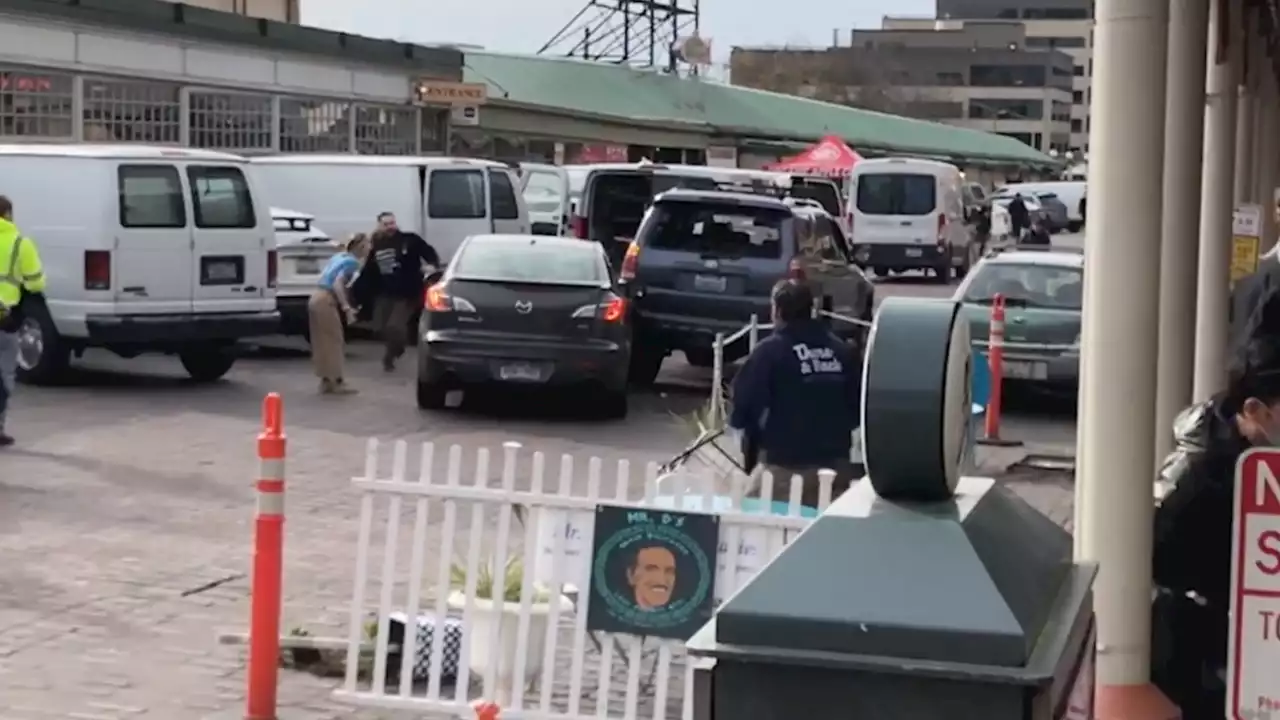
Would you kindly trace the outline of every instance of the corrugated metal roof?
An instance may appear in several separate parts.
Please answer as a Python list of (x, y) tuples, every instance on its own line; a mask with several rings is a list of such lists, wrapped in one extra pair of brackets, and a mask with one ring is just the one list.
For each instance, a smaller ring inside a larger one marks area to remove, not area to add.
[(840, 135), (853, 149), (1025, 164), (1055, 165), (1050, 157), (1014, 139), (970, 129), (902, 117), (771, 92), (673, 76), (613, 64), (558, 57), (512, 55), (467, 50), (464, 59), (464, 80), (488, 83), (491, 101), (564, 109), (577, 113), (651, 123), (676, 123), (700, 127), (712, 133), (746, 138), (791, 141), (816, 141), (826, 134)]

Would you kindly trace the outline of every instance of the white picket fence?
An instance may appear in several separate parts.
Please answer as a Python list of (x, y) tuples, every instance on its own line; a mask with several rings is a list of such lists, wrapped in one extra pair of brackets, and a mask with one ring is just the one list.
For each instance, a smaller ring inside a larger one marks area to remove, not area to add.
[[(517, 442), (503, 444), (499, 482), (490, 482), (490, 450), (479, 449), (466, 469), (461, 446), (449, 447), (443, 473), (436, 466), (436, 447), (422, 444), (416, 479), (410, 476), (409, 446), (403, 441), (394, 442), (390, 469), (383, 475), (379, 466), (380, 442), (369, 441), (364, 476), (352, 480), (361, 495), (358, 546), (350, 612), (345, 681), (334, 695), (351, 704), (473, 717), (472, 703), (482, 698), (500, 703), (503, 718), (578, 720), (582, 718), (692, 718), (693, 664), (686, 662), (681, 642), (587, 632), (587, 602), (592, 546), (592, 519), (598, 504), (716, 513), (720, 515), (715, 597), (719, 602), (731, 595), (810, 523), (814, 510), (801, 508), (801, 478), (792, 478), (785, 503), (774, 503), (774, 478), (763, 476), (759, 500), (742, 503), (743, 477), (726, 478), (714, 472), (678, 473), (659, 477), (656, 462), (635, 473), (628, 460), (619, 460), (611, 482), (599, 457), (582, 462), (565, 453), (554, 476), (543, 453), (526, 454)], [(819, 510), (829, 505), (834, 473), (821, 473)], [(368, 678), (362, 677), (361, 646), (368, 646), (372, 631), (374, 651)], [(508, 579), (502, 571), (513, 558), (523, 570)], [(394, 626), (405, 630), (399, 643), (391, 639)], [(410, 524), (408, 547), (402, 532)], [(518, 592), (506, 585), (518, 581)]]

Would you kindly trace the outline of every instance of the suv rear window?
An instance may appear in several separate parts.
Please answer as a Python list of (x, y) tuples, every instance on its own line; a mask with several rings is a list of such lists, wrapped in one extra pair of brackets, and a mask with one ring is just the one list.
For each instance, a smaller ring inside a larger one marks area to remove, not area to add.
[(856, 205), (859, 212), (869, 215), (924, 215), (932, 213), (936, 207), (936, 178), (930, 175), (893, 173), (863, 174), (857, 178)]
[(811, 182), (802, 180), (794, 181), (789, 193), (792, 197), (809, 199), (817, 201), (826, 212), (834, 216), (843, 215), (839, 194), (834, 184), (823, 182)]
[(656, 204), (653, 210), (654, 216), (645, 233), (642, 243), (654, 249), (692, 252), (705, 257), (778, 259), (782, 257), (782, 235), (792, 217), (789, 210), (744, 206), (728, 203), (665, 202)]

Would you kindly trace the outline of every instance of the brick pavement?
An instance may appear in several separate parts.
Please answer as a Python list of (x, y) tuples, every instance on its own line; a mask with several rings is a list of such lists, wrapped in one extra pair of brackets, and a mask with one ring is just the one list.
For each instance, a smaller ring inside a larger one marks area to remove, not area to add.
[[(0, 455), (0, 618), (0, 720), (162, 718), (166, 720), (239, 720), (242, 716), (243, 666), (241, 650), (215, 644), (218, 630), (243, 628), (247, 617), (247, 573), (255, 465), (253, 446), (262, 394), (270, 389), (284, 393), (290, 444), (285, 628), (302, 625), (317, 634), (343, 634), (349, 603), (357, 507), (347, 481), (361, 470), (365, 438), (371, 435), (496, 448), (510, 438), (554, 456), (564, 452), (643, 461), (663, 458), (684, 434), (666, 412), (669, 399), (646, 397), (626, 424), (460, 414), (423, 415), (414, 408), (407, 367), (395, 378), (375, 373), (372, 349), (360, 348), (356, 374), (365, 392), (346, 401), (315, 397), (305, 365), (298, 359), (246, 361), (224, 383), (201, 388), (181, 381), (175, 363), (164, 359), (107, 364), (123, 368), (157, 369), (161, 377), (88, 373), (68, 388), (20, 390), (12, 429), (24, 440), (20, 449)], [(281, 720), (402, 719), (414, 714), (347, 709), (329, 698), (333, 683), (302, 673), (282, 673)], [(1057, 519), (1069, 516), (1070, 488), (1063, 483), (1019, 479), (1016, 487)]]

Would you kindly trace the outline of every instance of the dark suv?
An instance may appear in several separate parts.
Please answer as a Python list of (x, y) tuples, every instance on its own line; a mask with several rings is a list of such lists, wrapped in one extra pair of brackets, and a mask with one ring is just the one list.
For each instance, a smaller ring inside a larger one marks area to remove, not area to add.
[[(781, 278), (802, 277), (813, 285), (823, 309), (848, 317), (871, 320), (875, 288), (851, 259), (849, 245), (837, 222), (821, 208), (793, 204), (772, 196), (713, 191), (676, 189), (657, 195), (626, 253), (618, 273), (631, 301), (634, 335), (630, 379), (636, 385), (652, 384), (667, 354), (680, 349), (693, 366), (712, 366), (714, 337), (718, 333), (731, 334), (743, 328), (754, 314), (762, 324), (770, 322), (772, 288)], [(861, 344), (866, 327), (833, 320), (831, 329), (841, 336)], [(733, 362), (749, 352), (746, 337), (726, 347), (725, 361)]]

